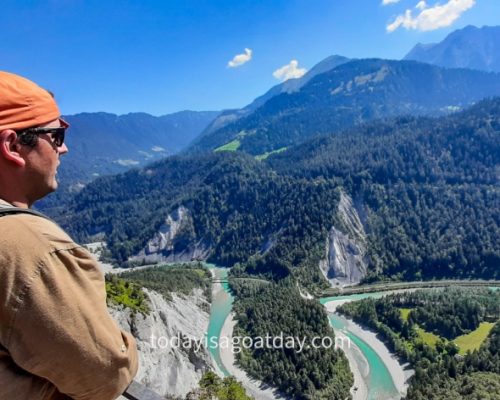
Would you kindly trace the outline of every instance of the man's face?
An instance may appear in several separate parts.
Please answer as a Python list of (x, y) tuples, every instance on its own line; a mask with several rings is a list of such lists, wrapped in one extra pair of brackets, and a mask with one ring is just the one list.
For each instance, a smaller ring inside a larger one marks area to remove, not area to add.
[[(58, 185), (56, 178), (57, 170), (60, 163), (59, 156), (68, 152), (68, 149), (65, 143), (58, 147), (54, 142), (51, 134), (39, 134), (38, 142), (35, 147), (31, 148), (27, 146), (22, 146), (25, 148), (26, 172), (27, 181), (29, 183), (32, 201), (37, 200), (56, 190)], [(61, 123), (58, 119), (39, 127), (44, 128), (54, 128), (61, 127)]]

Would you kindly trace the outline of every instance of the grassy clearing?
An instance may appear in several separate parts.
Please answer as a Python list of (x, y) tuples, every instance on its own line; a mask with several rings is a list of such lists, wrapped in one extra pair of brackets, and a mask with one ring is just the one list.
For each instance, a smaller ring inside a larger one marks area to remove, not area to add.
[(400, 308), (401, 316), (404, 321), (408, 321), (408, 316), (412, 309), (408, 308)]
[(270, 151), (272, 152), (267, 152), (263, 154), (255, 156), (255, 159), (259, 161), (260, 161), (267, 159), (271, 154), (277, 154), (285, 151), (286, 149), (287, 151), (287, 147), (283, 147), (276, 150)]
[(419, 336), (425, 344), (426, 344), (434, 348), (438, 340), (441, 340), (441, 338), (433, 333), (425, 331), (425, 330), (419, 327), (416, 327), (416, 330)]
[(106, 287), (107, 301), (112, 304), (121, 305), (130, 309), (134, 312), (139, 312), (143, 314), (148, 314), (150, 310), (144, 293), (139, 285), (120, 278), (115, 275), (106, 275)]
[(472, 351), (478, 349), (487, 337), (495, 324), (490, 322), (482, 322), (478, 328), (468, 334), (457, 337), (454, 341), (459, 348), (459, 354), (464, 355), (468, 350)]
[(241, 146), (241, 142), (240, 141), (236, 139), (226, 144), (215, 149), (214, 152), (231, 151), (235, 151)]

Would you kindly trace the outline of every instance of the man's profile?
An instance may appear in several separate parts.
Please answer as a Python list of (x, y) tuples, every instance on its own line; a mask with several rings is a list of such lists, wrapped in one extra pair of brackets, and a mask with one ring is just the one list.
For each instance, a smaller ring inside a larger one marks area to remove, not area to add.
[(137, 371), (137, 353), (135, 341), (132, 336), (120, 330), (107, 311), (104, 278), (97, 264), (86, 250), (71, 239), (61, 228), (46, 218), (25, 213), (34, 203), (57, 188), (56, 174), (60, 156), (69, 151), (64, 142), (67, 124), (61, 117), (56, 103), (51, 94), (34, 83), (17, 75), (0, 71), (0, 208), (14, 208), (22, 211), (0, 217), (0, 399), (39, 400), (69, 399), (110, 400), (119, 396), (130, 383)]

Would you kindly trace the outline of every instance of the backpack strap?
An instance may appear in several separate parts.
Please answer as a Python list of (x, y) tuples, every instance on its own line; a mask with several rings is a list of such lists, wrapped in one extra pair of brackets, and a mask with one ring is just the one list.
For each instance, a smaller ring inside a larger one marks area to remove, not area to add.
[(43, 214), (39, 212), (30, 209), (14, 207), (0, 207), (0, 217), (7, 215), (22, 213), (29, 214), (44, 218), (53, 222), (50, 218)]

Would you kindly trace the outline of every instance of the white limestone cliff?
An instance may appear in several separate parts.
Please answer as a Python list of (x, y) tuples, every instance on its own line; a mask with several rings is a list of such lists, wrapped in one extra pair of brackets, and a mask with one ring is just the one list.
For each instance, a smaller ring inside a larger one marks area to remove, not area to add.
[(319, 266), (323, 274), (332, 286), (343, 286), (356, 284), (360, 282), (367, 272), (368, 262), (366, 255), (366, 236), (364, 228), (357, 211), (353, 204), (352, 199), (342, 191), (338, 207), (338, 214), (342, 222), (342, 227), (338, 227), (332, 226), (326, 239), (325, 248), (326, 257), (320, 261)]
[(192, 218), (188, 209), (182, 206), (180, 206), (171, 214), (166, 217), (165, 221), (160, 227), (153, 237), (149, 240), (144, 248), (136, 255), (129, 258), (130, 261), (136, 261), (146, 264), (152, 264), (160, 262), (184, 262), (196, 260), (206, 260), (210, 251), (210, 247), (201, 239), (196, 239), (192, 233)]
[(168, 301), (161, 295), (154, 291), (143, 288), (149, 300), (151, 312), (147, 315), (137, 314), (133, 315), (129, 309), (118, 309), (114, 307), (110, 309), (111, 313), (123, 329), (132, 333), (137, 341), (140, 366), (135, 380), (161, 395), (185, 396), (190, 390), (198, 387), (198, 383), (203, 373), (208, 370), (215, 370), (211, 356), (205, 347), (197, 351), (194, 345), (189, 349), (183, 348), (174, 342), (173, 348), (169, 343), (176, 337), (196, 339), (203, 339), (207, 330), (209, 321), (209, 304), (201, 289), (196, 289), (188, 296), (172, 294), (172, 300)]

